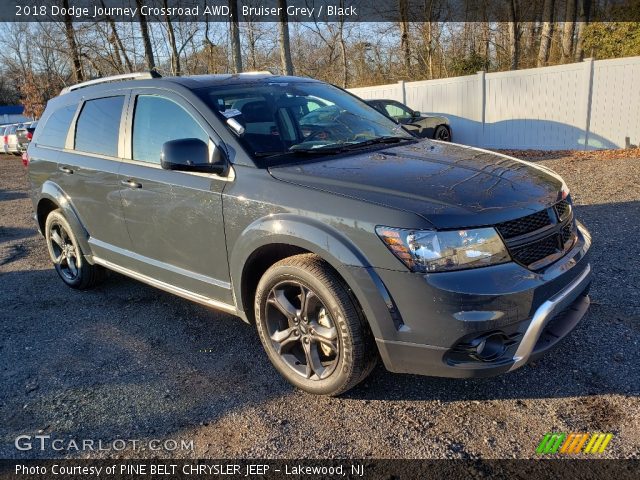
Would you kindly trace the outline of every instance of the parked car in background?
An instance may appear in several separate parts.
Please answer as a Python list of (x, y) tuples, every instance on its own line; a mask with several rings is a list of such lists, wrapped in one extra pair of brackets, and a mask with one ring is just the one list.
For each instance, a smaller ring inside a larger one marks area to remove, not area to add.
[(5, 134), (7, 138), (7, 153), (11, 153), (15, 155), (20, 155), (20, 150), (18, 147), (18, 135), (15, 133), (18, 131), (18, 127), (23, 124), (17, 123), (13, 125), (9, 125)]
[(5, 132), (6, 140), (6, 153), (14, 154), (15, 155), (19, 155), (20, 153), (17, 136), (17, 128), (22, 124), (9, 125)]
[(32, 122), (23, 124), (17, 128), (16, 133), (18, 144), (18, 148), (20, 152), (25, 152), (33, 136), (34, 131), (37, 126), (37, 121)]
[(0, 126), (0, 153), (7, 153), (7, 137), (5, 136), (5, 132), (8, 128), (5, 126)]
[(444, 141), (452, 141), (451, 127), (448, 118), (443, 116), (433, 116), (421, 114), (421, 112), (413, 110), (400, 102), (394, 100), (382, 99), (373, 99), (366, 102), (377, 110), (401, 124), (408, 130), (415, 135), (421, 138), (429, 138)]

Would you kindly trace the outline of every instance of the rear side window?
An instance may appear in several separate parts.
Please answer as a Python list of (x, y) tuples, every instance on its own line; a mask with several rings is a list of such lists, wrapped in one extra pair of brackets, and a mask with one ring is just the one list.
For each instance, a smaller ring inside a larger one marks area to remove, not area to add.
[(134, 160), (153, 163), (160, 163), (162, 146), (166, 141), (191, 138), (197, 138), (208, 144), (209, 136), (189, 113), (173, 101), (158, 96), (146, 95), (141, 95), (137, 97), (134, 117), (132, 147)]
[(68, 131), (77, 108), (76, 103), (59, 109), (53, 112), (44, 126), (44, 129), (39, 134), (37, 141), (38, 144), (57, 148), (64, 148)]
[(124, 95), (90, 100), (85, 102), (76, 125), (75, 149), (79, 151), (116, 157), (118, 154), (118, 143), (121, 115), (124, 102)]

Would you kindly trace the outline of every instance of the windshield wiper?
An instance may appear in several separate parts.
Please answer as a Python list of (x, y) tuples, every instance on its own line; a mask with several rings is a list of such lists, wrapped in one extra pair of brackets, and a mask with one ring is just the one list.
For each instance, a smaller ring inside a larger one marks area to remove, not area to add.
[(413, 141), (413, 138), (398, 136), (384, 136), (360, 142), (350, 143), (332, 144), (311, 148), (297, 148), (286, 151), (265, 151), (255, 152), (253, 156), (260, 157), (280, 156), (298, 154), (336, 154), (368, 146), (379, 144), (389, 144), (398, 143), (402, 141)]
[(327, 146), (311, 148), (300, 148), (292, 150), (284, 151), (264, 151), (254, 152), (254, 156), (258, 157), (285, 156), (285, 155), (289, 156), (297, 154), (327, 154), (340, 153), (347, 150), (342, 146), (329, 145)]
[(354, 149), (367, 146), (379, 144), (389, 144), (398, 143), (402, 141), (409, 141), (414, 139), (406, 137), (400, 136), (383, 136), (360, 142), (347, 145), (347, 149)]

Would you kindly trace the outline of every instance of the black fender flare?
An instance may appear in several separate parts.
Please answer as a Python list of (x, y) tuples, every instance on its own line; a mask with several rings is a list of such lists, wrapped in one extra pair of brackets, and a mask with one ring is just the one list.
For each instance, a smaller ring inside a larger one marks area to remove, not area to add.
[(237, 308), (242, 312), (254, 306), (244, 305), (242, 292), (243, 278), (246, 263), (255, 252), (262, 247), (275, 244), (294, 246), (306, 250), (319, 256), (333, 267), (346, 282), (365, 313), (373, 334), (377, 337), (381, 334), (380, 327), (381, 315), (388, 316), (386, 325), (393, 327), (392, 309), (389, 303), (390, 296), (382, 281), (371, 266), (362, 252), (346, 237), (338, 231), (323, 223), (304, 217), (300, 217), (290, 214), (276, 214), (268, 217), (264, 217), (253, 222), (240, 234), (229, 256), (229, 262), (231, 277)]
[(93, 263), (92, 257), (92, 252), (89, 243), (89, 234), (80, 219), (69, 197), (58, 185), (51, 181), (45, 181), (42, 186), (36, 207), (38, 213), (40, 204), (45, 199), (50, 200), (60, 208), (73, 231), (73, 233), (89, 263)]

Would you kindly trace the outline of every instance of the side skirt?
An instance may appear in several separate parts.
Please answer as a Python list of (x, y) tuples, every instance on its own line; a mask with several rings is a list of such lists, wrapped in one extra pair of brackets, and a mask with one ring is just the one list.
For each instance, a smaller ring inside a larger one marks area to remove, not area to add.
[(117, 272), (129, 277), (165, 291), (206, 306), (226, 312), (243, 318), (236, 306), (224, 303), (207, 297), (169, 284), (110, 262), (94, 255), (93, 262), (106, 268)]

